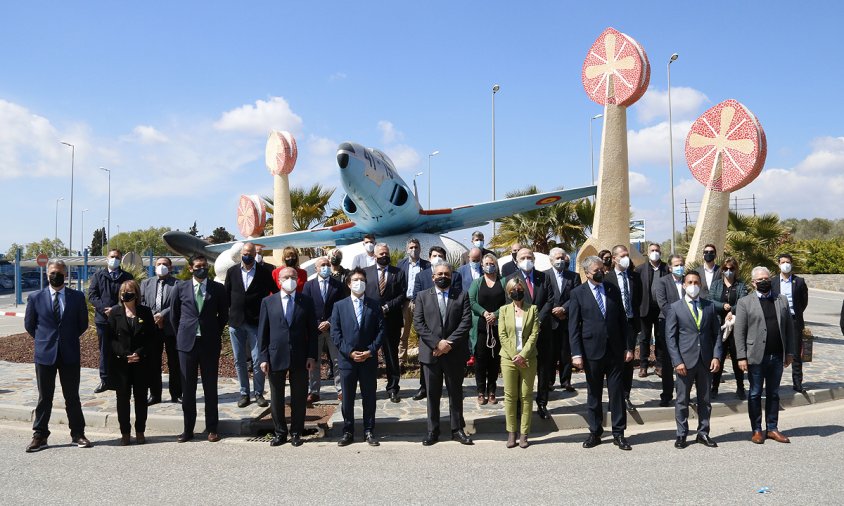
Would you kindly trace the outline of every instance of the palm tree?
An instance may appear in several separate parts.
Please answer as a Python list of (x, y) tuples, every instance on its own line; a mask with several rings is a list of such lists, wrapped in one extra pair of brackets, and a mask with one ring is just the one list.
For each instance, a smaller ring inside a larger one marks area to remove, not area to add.
[[(330, 208), (330, 214), (326, 213), (329, 202), (335, 190), (334, 188), (323, 188), (321, 184), (316, 183), (308, 189), (297, 187), (292, 188), (290, 194), (291, 205), (293, 216), (293, 226), (296, 231), (306, 230), (327, 224), (336, 224), (348, 221), (341, 208)], [(274, 202), (270, 196), (263, 196), (268, 212), (272, 215)], [(265, 234), (273, 234), (272, 218), (268, 218), (265, 228)]]
[(730, 211), (728, 221), (727, 241), (726, 254), (734, 256), (739, 262), (740, 266), (739, 276), (749, 281), (752, 268), (756, 266), (766, 266), (774, 272), (777, 266), (775, 256), (779, 247), (790, 239), (790, 232), (780, 221), (776, 214), (770, 213), (759, 216), (741, 215)]

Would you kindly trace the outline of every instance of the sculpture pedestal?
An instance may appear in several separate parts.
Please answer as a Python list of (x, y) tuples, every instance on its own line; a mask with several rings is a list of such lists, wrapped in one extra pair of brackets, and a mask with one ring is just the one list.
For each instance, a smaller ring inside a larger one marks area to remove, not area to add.
[(713, 244), (722, 256), (726, 245), (726, 235), (728, 222), (730, 193), (706, 189), (704, 195), (694, 233), (687, 256), (687, 263), (695, 262), (699, 263), (703, 261), (702, 256), (703, 247), (707, 244)]

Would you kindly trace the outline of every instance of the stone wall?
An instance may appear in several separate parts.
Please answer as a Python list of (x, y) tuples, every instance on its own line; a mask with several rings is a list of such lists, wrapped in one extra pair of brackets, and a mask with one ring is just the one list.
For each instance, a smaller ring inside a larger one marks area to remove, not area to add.
[(809, 288), (820, 289), (834, 291), (844, 292), (844, 274), (797, 274), (804, 277)]

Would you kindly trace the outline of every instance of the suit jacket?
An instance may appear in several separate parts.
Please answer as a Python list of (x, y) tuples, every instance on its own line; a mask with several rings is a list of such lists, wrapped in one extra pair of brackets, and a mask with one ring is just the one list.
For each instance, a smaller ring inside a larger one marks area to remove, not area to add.
[[(580, 276), (571, 271), (563, 270), (563, 276), (562, 291), (558, 285), (556, 271), (553, 267), (545, 272), (546, 276), (552, 289), (552, 295), (550, 300), (551, 308), (561, 307), (565, 308), (568, 315), (568, 310), (570, 295), (572, 290), (581, 284)], [(560, 320), (549, 313), (549, 318), (551, 322), (551, 328), (556, 331), (559, 330), (567, 333), (568, 325), (567, 320)]]
[(680, 295), (677, 290), (673, 275), (669, 274), (654, 281), (652, 289), (652, 296), (657, 302), (660, 308), (659, 319), (666, 319), (670, 305), (680, 299)]
[(306, 282), (302, 294), (310, 298), (313, 302), (315, 316), (317, 322), (329, 321), (336, 302), (348, 296), (348, 287), (335, 278), (329, 276), (325, 300), (323, 300), (320, 284), (321, 278), (318, 276)]
[[(338, 301), (333, 307), (330, 323), (330, 334), (332, 340), (339, 351), (338, 361), (340, 369), (350, 370), (357, 365), (370, 364), (377, 367), (377, 353), (383, 342), (385, 329), (383, 313), (378, 301), (364, 296), (363, 301), (363, 311), (361, 324), (358, 324), (353, 301), (351, 296)], [(352, 351), (367, 351), (371, 352), (371, 357), (366, 361), (360, 364), (351, 359), (350, 355)]]
[[(754, 293), (740, 299), (737, 305), (733, 331), (736, 348), (736, 353), (738, 360), (746, 359), (750, 365), (756, 365), (761, 363), (763, 359), (767, 335), (766, 321), (758, 295)], [(784, 295), (776, 294), (775, 306), (780, 333), (783, 344), (784, 355), (794, 355), (797, 348), (797, 338), (791, 316), (787, 299)]]
[(109, 314), (108, 321), (108, 329), (106, 333), (106, 339), (108, 343), (106, 349), (110, 351), (112, 356), (125, 359), (126, 356), (136, 353), (143, 358), (147, 356), (148, 348), (155, 340), (155, 326), (152, 312), (150, 308), (144, 305), (136, 305), (136, 321), (134, 326), (130, 325), (126, 318), (125, 306), (118, 305), (113, 307)]
[[(162, 306), (159, 311), (164, 320), (164, 324), (163, 331), (165, 336), (175, 336), (175, 331), (169, 317), (171, 308), (171, 301), (177, 280), (172, 276), (168, 275), (164, 279)], [(152, 309), (156, 300), (158, 282), (159, 278), (156, 275), (155, 277), (144, 279), (141, 283), (140, 287), (141, 293), (141, 299), (140, 304)]]
[[(666, 276), (669, 272), (666, 262), (660, 261), (655, 272), (651, 263), (648, 261), (635, 267), (634, 271), (639, 275), (641, 287), (640, 309), (639, 312), (640, 316), (646, 317), (650, 311), (651, 302), (653, 301), (651, 290), (653, 285), (657, 282), (659, 278)], [(651, 282), (652, 277), (656, 275), (658, 278)]]
[[(459, 274), (461, 278), (461, 291), (468, 292), (471, 285), (474, 280), (472, 274), (471, 266), (467, 263), (456, 270)], [(481, 270), (479, 277), (483, 277), (483, 273)]]
[(518, 269), (516, 262), (511, 260), (504, 264), (501, 268), (501, 277), (506, 278), (517, 271)]
[(25, 312), (24, 325), (26, 330), (34, 339), (34, 363), (45, 365), (52, 365), (57, 363), (57, 359), (61, 356), (61, 364), (80, 364), (80, 336), (87, 330), (89, 323), (87, 305), (83, 293), (65, 286), (65, 308), (60, 321), (56, 320), (52, 308), (52, 300), (49, 287), (29, 294)]
[(374, 301), (378, 301), (380, 306), (388, 306), (385, 315), (385, 323), (388, 331), (394, 331), (401, 328), (403, 324), (403, 314), (402, 307), (406, 299), (407, 283), (405, 273), (394, 266), (387, 266), (387, 278), (385, 290), (383, 297), (379, 294), (379, 276), (378, 265), (364, 268), (366, 275), (366, 281), (365, 297)]
[[(632, 269), (627, 269), (628, 281), (631, 299), (631, 306), (633, 317), (638, 319), (640, 317), (641, 301), (641, 282), (637, 273)], [(604, 275), (604, 282), (612, 284), (621, 289), (615, 269), (614, 268)]]
[[(794, 317), (801, 329), (805, 326), (803, 315), (808, 305), (808, 288), (803, 277), (792, 274), (792, 301), (794, 309)], [(781, 293), (781, 275), (771, 276), (772, 290), (776, 293)]]
[(269, 270), (255, 265), (255, 274), (247, 290), (244, 285), (240, 262), (228, 269), (225, 280), (225, 287), (229, 303), (229, 326), (238, 327), (245, 324), (254, 325), (258, 324), (262, 300), (267, 296), (280, 291)]
[(595, 297), (591, 282), (586, 282), (572, 290), (569, 305), (569, 334), (572, 356), (581, 356), (589, 360), (600, 360), (609, 352), (615, 359), (623, 361), (625, 352), (634, 350), (635, 344), (634, 336), (627, 321), (620, 292), (615, 285), (604, 283), (606, 318), (601, 312)]
[[(709, 298), (709, 293), (711, 286), (707, 282), (705, 270), (705, 264), (701, 264), (696, 270), (699, 274), (701, 278), (701, 291), (700, 296), (704, 298)], [(717, 280), (721, 278), (720, 267), (717, 263), (714, 266), (713, 276), (712, 279), (713, 283)]]
[[(471, 316), (468, 293), (449, 290), (445, 319), (441, 318), (437, 289), (432, 288), (419, 293), (416, 298), (413, 318), (414, 326), (419, 337), (419, 361), (424, 364), (442, 363), (444, 366), (463, 367), (468, 359), (469, 353), (468, 341), (471, 324)], [(444, 339), (452, 343), (452, 348), (450, 352), (438, 357), (433, 357), (433, 351), (439, 342)]]
[(511, 303), (503, 305), (499, 310), (499, 339), (501, 346), (500, 355), (503, 360), (511, 360), (517, 355), (524, 357), (529, 364), (533, 364), (537, 355), (536, 342), (538, 338), (539, 330), (536, 307), (531, 305), (523, 305), (524, 315), (522, 326), (522, 351), (516, 351), (517, 341), (515, 323), (515, 306)]
[[(724, 302), (721, 301), (725, 287), (722, 275), (719, 278), (713, 281), (709, 291), (708, 299), (712, 301), (714, 305), (716, 314), (717, 314), (722, 324), (727, 315), (727, 311), (723, 309)], [(732, 305), (730, 312), (735, 314), (737, 304), (740, 299), (747, 295), (748, 292), (745, 284), (740, 281), (734, 281), (736, 288), (736, 293), (737, 297), (736, 304)]]
[[(364, 269), (371, 266), (368, 262), (368, 253), (364, 252), (357, 255), (353, 258), (352, 269), (356, 267), (360, 267)], [(377, 263), (374, 264), (377, 265)]]
[(107, 324), (108, 320), (104, 312), (106, 308), (111, 308), (118, 303), (119, 289), (123, 282), (134, 279), (132, 274), (120, 269), (117, 279), (113, 279), (109, 274), (107, 269), (100, 269), (90, 279), (88, 291), (88, 299), (95, 309), (95, 323), (100, 324)]
[[(418, 273), (414, 281), (413, 296), (413, 300), (415, 301), (417, 295), (422, 291), (430, 289), (434, 287), (433, 278), (433, 272), (432, 267), (428, 267), (428, 268)], [(450, 290), (457, 290), (457, 294), (463, 291), (463, 287), (462, 276), (459, 271), (453, 269)]]
[[(222, 332), (228, 320), (228, 310), (229, 306), (225, 287), (221, 284), (210, 279), (206, 280), (206, 293), (201, 313), (197, 308), (193, 286), (193, 278), (177, 283), (173, 296), (170, 317), (176, 333), (176, 346), (178, 351), (188, 352), (192, 351), (197, 341), (202, 340), (204, 346), (212, 346), (212, 349), (220, 350)], [(197, 327), (201, 332), (201, 338), (197, 340)]]
[(260, 348), (260, 363), (267, 362), (272, 371), (283, 371), (289, 369), (304, 369), (308, 358), (316, 360), (318, 355), (318, 332), (313, 300), (306, 295), (294, 293), (292, 323), (288, 325), (285, 315), (281, 296), (276, 294), (264, 298), (261, 303), (258, 327), (258, 336)]
[(516, 271), (505, 278), (502, 283), (505, 288), (505, 295), (508, 303), (511, 302), (509, 296), (506, 292), (506, 285), (513, 277), (519, 277), (525, 286), (525, 294), (524, 303), (536, 306), (538, 319), (540, 327), (540, 339), (544, 329), (551, 329), (551, 313), (553, 289), (550, 285), (557, 282), (549, 278), (545, 272), (539, 271), (534, 269), (534, 293), (532, 296), (527, 287), (524, 274), (519, 268)]
[(671, 304), (666, 320), (666, 344), (674, 368), (682, 363), (689, 369), (697, 366), (699, 359), (704, 367), (709, 368), (713, 357), (721, 359), (722, 342), (720, 338), (720, 322), (714, 310), (714, 303), (698, 296), (699, 305), (698, 309), (701, 317), (699, 330), (691, 311), (685, 299), (679, 300)]

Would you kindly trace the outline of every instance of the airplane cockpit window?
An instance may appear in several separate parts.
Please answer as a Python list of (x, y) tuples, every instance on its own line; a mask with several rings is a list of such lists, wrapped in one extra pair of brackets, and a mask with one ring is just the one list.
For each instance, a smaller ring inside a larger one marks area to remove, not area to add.
[(343, 201), (343, 209), (346, 214), (355, 214), (357, 210), (357, 207), (353, 200), (347, 195), (346, 195)]
[(395, 185), (392, 193), (390, 198), (390, 202), (396, 206), (400, 207), (406, 203), (408, 198), (408, 194), (405, 188), (399, 185)]

